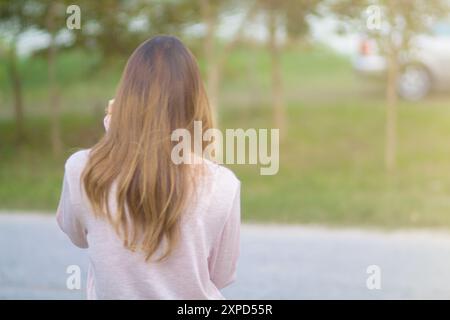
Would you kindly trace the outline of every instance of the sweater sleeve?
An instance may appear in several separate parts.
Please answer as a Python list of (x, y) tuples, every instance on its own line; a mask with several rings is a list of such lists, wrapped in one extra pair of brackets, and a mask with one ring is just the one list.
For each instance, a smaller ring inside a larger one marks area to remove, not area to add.
[(77, 246), (81, 248), (87, 248), (88, 246), (85, 228), (80, 217), (82, 208), (81, 208), (80, 204), (74, 203), (73, 198), (71, 194), (70, 185), (68, 180), (68, 176), (67, 167), (64, 176), (63, 185), (60, 199), (59, 204), (57, 210), (56, 218), (59, 226), (63, 232), (67, 234), (71, 241)]
[(239, 183), (234, 195), (230, 211), (223, 229), (218, 241), (214, 247), (209, 261), (210, 277), (212, 282), (220, 289), (224, 288), (230, 284), (235, 280), (236, 276), (237, 263), (240, 251), (240, 183)]

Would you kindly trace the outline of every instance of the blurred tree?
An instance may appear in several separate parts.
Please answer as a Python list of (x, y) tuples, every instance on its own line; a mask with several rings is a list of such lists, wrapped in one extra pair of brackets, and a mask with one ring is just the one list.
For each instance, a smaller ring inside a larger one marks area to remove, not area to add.
[(33, 4), (36, 1), (15, 1), (13, 2), (1, 0), (0, 3), (0, 25), (3, 30), (9, 30), (4, 36), (6, 44), (5, 53), (8, 63), (8, 72), (11, 83), (12, 91), (13, 104), (16, 126), (16, 139), (17, 143), (22, 143), (25, 137), (24, 128), (24, 112), (23, 99), (22, 78), (19, 69), (17, 53), (17, 41), (20, 34), (32, 25), (34, 19), (31, 19), (34, 13), (29, 11), (29, 6)]
[(196, 1), (176, 0), (104, 0), (98, 1), (80, 0), (76, 3), (81, 7), (83, 28), (75, 33), (75, 46), (101, 53), (104, 63), (119, 56), (128, 57), (131, 53), (141, 42), (158, 34), (181, 35), (184, 29), (188, 26), (198, 22), (199, 12), (199, 7)]
[[(444, 0), (337, 0), (329, 6), (334, 13), (356, 25), (358, 29), (372, 37), (376, 40), (382, 53), (386, 57), (387, 65), (386, 98), (386, 127), (385, 160), (386, 169), (391, 172), (396, 168), (397, 142), (397, 108), (398, 96), (397, 89), (399, 74), (402, 67), (401, 60), (410, 53), (414, 46), (414, 41), (416, 36), (427, 31), (432, 20), (447, 15), (449, 11), (449, 3)], [(374, 8), (380, 11), (380, 22), (379, 26), (371, 24), (371, 17), (366, 15), (368, 7)]]
[(306, 35), (308, 35), (310, 30), (310, 26), (307, 19), (311, 14), (315, 14), (317, 12), (317, 8), (321, 1), (319, 0), (284, 0), (282, 1), (278, 1), (279, 5), (281, 4), (282, 14), (284, 16), (286, 28), (286, 33), (287, 37), (291, 40), (298, 40), (303, 41)]
[(236, 46), (242, 38), (247, 23), (252, 20), (257, 11), (258, 5), (258, 1), (252, 1), (248, 7), (244, 8), (246, 11), (231, 40), (229, 40), (223, 48), (216, 47), (216, 31), (219, 20), (220, 14), (224, 11), (237, 5), (239, 3), (234, 0), (199, 0), (201, 11), (201, 20), (205, 25), (204, 47), (203, 47), (205, 59), (207, 63), (207, 73), (206, 78), (208, 94), (216, 123), (219, 103), (219, 92), (223, 69), (230, 53)]
[(285, 131), (287, 130), (286, 125), (286, 120), (283, 91), (282, 76), (281, 51), (277, 34), (279, 19), (279, 15), (282, 11), (285, 4), (276, 0), (264, 0), (268, 12), (267, 27), (269, 36), (268, 39), (269, 49), (271, 60), (271, 79), (272, 105), (274, 113), (274, 122), (276, 127), (280, 129), (280, 135), (282, 138), (286, 135)]
[(284, 28), (286, 35), (299, 39), (305, 37), (309, 32), (309, 26), (307, 20), (308, 16), (315, 13), (316, 8), (320, 2), (315, 0), (259, 0), (260, 6), (266, 13), (267, 18), (268, 44), (271, 60), (271, 96), (274, 119), (275, 126), (280, 129), (280, 136), (282, 140), (288, 130), (285, 112), (283, 89), (282, 64), (281, 65), (282, 48), (280, 44), (279, 33), (280, 28)]
[(118, 56), (129, 56), (132, 50), (149, 35), (149, 29), (147, 23), (147, 19), (141, 12), (148, 1), (103, 0), (99, 1), (78, 0), (76, 5), (80, 6), (82, 26), (80, 30), (74, 30), (74, 46), (100, 53), (102, 57), (101, 61), (104, 65)]
[[(188, 1), (138, 0), (127, 1), (121, 0), (109, 0), (95, 1), (81, 0), (76, 3), (81, 9), (81, 29), (68, 31), (66, 27), (67, 8), (72, 2), (68, 0), (49, 1), (45, 0), (22, 0), (12, 1), (0, 0), (0, 26), (7, 32), (5, 36), (8, 40), (8, 71), (11, 83), (14, 111), (16, 122), (17, 141), (21, 142), (24, 137), (24, 115), (22, 78), (20, 73), (16, 47), (17, 41), (21, 34), (29, 30), (37, 30), (45, 32), (49, 37), (49, 42), (47, 50), (49, 106), (51, 125), (51, 142), (54, 155), (60, 154), (62, 150), (61, 130), (59, 121), (60, 115), (60, 91), (58, 87), (57, 70), (56, 66), (59, 47), (63, 45), (67, 47), (77, 46), (85, 50), (99, 51), (104, 59), (100, 60), (105, 63), (118, 55), (127, 56), (142, 41), (152, 34), (161, 33), (179, 33), (182, 28), (193, 21), (192, 14), (199, 11), (189, 7)], [(73, 36), (69, 42), (59, 41), (59, 36), (64, 32)]]
[(12, 88), (13, 96), (13, 104), (16, 126), (16, 140), (19, 145), (24, 141), (25, 137), (24, 124), (24, 114), (23, 97), (22, 80), (19, 69), (18, 62), (16, 45), (15, 41), (11, 41), (9, 47), (7, 48), (8, 66), (8, 72), (10, 79)]
[(22, 78), (18, 68), (18, 60), (16, 47), (19, 36), (29, 30), (38, 30), (46, 32), (50, 37), (47, 51), (49, 98), (49, 107), (51, 122), (51, 142), (53, 151), (55, 155), (59, 155), (62, 150), (62, 146), (60, 124), (59, 116), (60, 112), (56, 74), (57, 43), (56, 38), (59, 33), (66, 28), (65, 20), (66, 16), (66, 8), (69, 2), (68, 0), (61, 0), (57, 2), (41, 0), (19, 0), (15, 1), (0, 1), (0, 22), (10, 40), (9, 59), (9, 72), (13, 91), (13, 95), (17, 132), (17, 136), (22, 140), (24, 135), (23, 120), (24, 115), (23, 108)]
[(48, 87), (49, 97), (49, 102), (51, 126), (51, 139), (52, 149), (55, 156), (59, 156), (63, 150), (62, 143), (60, 121), (60, 97), (58, 83), (56, 73), (57, 51), (58, 49), (56, 39), (58, 33), (62, 28), (62, 26), (66, 27), (65, 20), (66, 7), (60, 3), (51, 1), (44, 7), (45, 13), (43, 19), (38, 21), (38, 26), (50, 35), (50, 39), (47, 51)]

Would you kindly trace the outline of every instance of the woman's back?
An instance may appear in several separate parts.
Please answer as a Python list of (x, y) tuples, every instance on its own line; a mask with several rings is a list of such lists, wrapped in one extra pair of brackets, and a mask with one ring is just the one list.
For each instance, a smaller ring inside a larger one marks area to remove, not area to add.
[[(66, 162), (64, 184), (57, 215), (58, 224), (77, 246), (88, 249), (90, 263), (87, 283), (88, 299), (219, 299), (223, 298), (219, 290), (234, 280), (239, 249), (240, 199), (240, 183), (231, 171), (204, 159), (204, 177), (198, 181), (193, 197), (181, 216), (179, 241), (169, 256), (163, 261), (147, 261), (143, 252), (125, 247), (122, 240), (109, 222), (105, 219), (95, 217), (83, 188), (81, 176), (89, 157), (90, 150), (82, 150), (72, 155)], [(109, 202), (113, 213), (115, 208), (115, 198), (111, 196)]]
[[(213, 141), (195, 141), (195, 123), (201, 123), (201, 130), (213, 129), (213, 118), (195, 57), (177, 38), (170, 36), (157, 36), (142, 43), (129, 58), (108, 113), (109, 121), (105, 121), (106, 133), (91, 149), (75, 153), (66, 162), (64, 184), (58, 212), (58, 223), (77, 246), (88, 248), (90, 267), (88, 279), (88, 298), (145, 299), (213, 299), (222, 298), (219, 290), (234, 279), (239, 246), (240, 201), (240, 183), (230, 171), (204, 159), (202, 154)], [(181, 142), (173, 138), (180, 129), (194, 139), (181, 137), (183, 145), (191, 145), (180, 153), (177, 147)]]

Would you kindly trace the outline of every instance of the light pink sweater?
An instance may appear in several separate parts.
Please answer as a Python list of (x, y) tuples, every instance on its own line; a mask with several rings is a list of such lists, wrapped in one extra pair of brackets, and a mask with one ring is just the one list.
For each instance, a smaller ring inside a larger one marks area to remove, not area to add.
[[(80, 176), (88, 158), (90, 150), (83, 150), (73, 154), (66, 162), (63, 187), (60, 201), (57, 211), (58, 224), (76, 246), (87, 249), (90, 262), (87, 283), (87, 299), (224, 299), (219, 290), (235, 280), (237, 262), (239, 254), (240, 206), (240, 182), (230, 170), (206, 160), (208, 176), (198, 187), (198, 195), (183, 216), (181, 223), (181, 235), (179, 243), (169, 258), (162, 262), (146, 262), (143, 253), (128, 250), (106, 220), (94, 217), (80, 181)], [(110, 204), (114, 210), (114, 201), (112, 196)]]

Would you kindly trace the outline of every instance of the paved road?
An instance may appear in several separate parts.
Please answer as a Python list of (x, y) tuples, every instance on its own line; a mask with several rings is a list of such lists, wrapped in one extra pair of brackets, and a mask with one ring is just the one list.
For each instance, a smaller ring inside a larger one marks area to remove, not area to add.
[[(242, 249), (237, 282), (223, 291), (227, 298), (268, 299), (311, 299), (315, 298), (332, 299), (387, 299), (450, 298), (450, 234), (442, 232), (411, 231), (383, 232), (352, 230), (335, 230), (317, 227), (244, 225), (242, 229)], [(66, 287), (66, 266), (74, 264), (81, 265), (84, 277), (87, 261), (86, 252), (73, 246), (58, 229), (52, 216), (44, 215), (4, 214), (0, 215), (0, 298), (32, 299), (37, 298), (62, 299), (76, 299), (85, 297), (83, 290), (69, 291)], [(378, 265), (381, 269), (381, 290), (370, 290), (366, 288), (367, 270), (368, 265)]]

